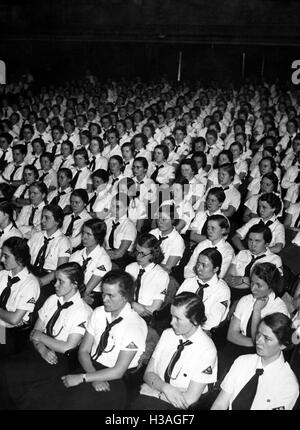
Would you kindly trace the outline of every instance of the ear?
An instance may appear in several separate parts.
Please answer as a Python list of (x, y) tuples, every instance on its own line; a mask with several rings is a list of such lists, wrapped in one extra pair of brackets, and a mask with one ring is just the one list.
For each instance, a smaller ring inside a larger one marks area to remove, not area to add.
[(214, 269), (213, 267), (213, 272), (216, 274), (220, 271), (220, 267), (215, 267)]

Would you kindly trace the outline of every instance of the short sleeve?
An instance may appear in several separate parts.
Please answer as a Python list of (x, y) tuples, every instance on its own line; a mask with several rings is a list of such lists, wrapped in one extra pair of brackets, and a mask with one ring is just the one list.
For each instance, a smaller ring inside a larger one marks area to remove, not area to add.
[(123, 334), (122, 339), (120, 350), (131, 351), (144, 351), (145, 349), (145, 336), (141, 327), (136, 324), (130, 323), (132, 324), (127, 324)]

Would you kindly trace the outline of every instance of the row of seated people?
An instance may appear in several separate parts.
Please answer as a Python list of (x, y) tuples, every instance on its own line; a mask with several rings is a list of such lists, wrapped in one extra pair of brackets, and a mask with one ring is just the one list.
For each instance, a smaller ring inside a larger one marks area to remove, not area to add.
[[(228, 312), (230, 300), (229, 289), (225, 282), (217, 282), (223, 256), (214, 248), (208, 248), (200, 253), (195, 269), (197, 280), (193, 286), (183, 283), (171, 302), (170, 313), (170, 324), (156, 339), (153, 321), (149, 320), (146, 306), (141, 314), (141, 306), (138, 302), (142, 285), (129, 273), (129, 269), (108, 271), (101, 280), (102, 305), (92, 310), (82, 298), (84, 294), (84, 272), (77, 262), (69, 262), (58, 266), (55, 276), (55, 293), (49, 297), (39, 309), (37, 319), (26, 342), (24, 337), (26, 322), (34, 309), (40, 292), (37, 279), (30, 271), (30, 253), (26, 240), (14, 236), (3, 244), (3, 262), (5, 267), (1, 274), (0, 314), (2, 339), (2, 349), (18, 342), (18, 352), (0, 359), (0, 409), (112, 410), (134, 409), (138, 410), (199, 409), (203, 408), (240, 410), (259, 409), (269, 410), (294, 408), (299, 394), (299, 388), (296, 376), (298, 359), (297, 346), (299, 336), (296, 331), (300, 305), (298, 283), (291, 301), (293, 308), (293, 322), (289, 317), (287, 306), (277, 294), (278, 269), (271, 263), (259, 263), (251, 270), (251, 293), (239, 299), (230, 323), (225, 347), (219, 348), (214, 344), (214, 334), (207, 319), (213, 294), (217, 296), (218, 313)], [(161, 251), (159, 243), (154, 236), (145, 234), (138, 252), (138, 262), (150, 271)], [(207, 403), (207, 396), (214, 385), (213, 400)], [(289, 354), (292, 345), (295, 349)]]
[[(84, 302), (96, 308), (102, 305), (102, 279), (111, 268), (121, 268), (134, 277), (136, 288), (132, 307), (151, 329), (147, 344), (151, 346), (170, 323), (171, 303), (176, 293), (189, 290), (204, 302), (206, 322), (201, 315), (201, 324), (218, 348), (220, 380), (242, 347), (254, 347), (257, 326), (257, 320), (247, 337), (238, 304), (252, 291), (251, 271), (263, 264), (270, 264), (277, 282), (275, 295), (283, 298), (286, 305), (273, 308), (271, 312), (287, 313), (294, 311), (291, 299), (293, 293), (286, 281), (286, 266), (289, 262), (282, 263), (287, 231), (298, 232), (299, 162), (299, 148), (297, 101), (291, 106), (292, 95), (276, 93), (276, 87), (266, 104), (266, 91), (262, 89), (248, 102), (251, 89), (243, 88), (240, 94), (235, 94), (231, 100), (209, 93), (207, 100), (200, 90), (197, 94), (205, 106), (201, 110), (196, 97), (188, 101), (178, 95), (174, 109), (156, 100), (151, 108), (144, 106), (142, 117), (130, 112), (132, 103), (128, 101), (124, 111), (116, 100), (115, 112), (100, 114), (100, 108), (88, 108), (83, 113), (80, 101), (63, 100), (60, 115), (52, 115), (43, 104), (49, 104), (46, 98), (40, 102), (39, 115), (35, 115), (24, 106), (19, 106), (23, 116), (22, 125), (16, 123), (17, 116), (11, 110), (10, 119), (1, 120), (2, 133), (0, 137), (2, 181), (0, 189), (4, 203), (0, 206), (0, 234), (0, 247), (14, 235), (27, 239), (30, 252), (30, 270), (38, 281), (40, 293), (34, 308), (35, 318), (49, 296), (53, 294), (57, 268), (69, 261), (75, 261), (83, 266), (85, 287), (82, 294)], [(208, 278), (196, 265), (206, 266), (209, 261), (212, 265)], [(20, 330), (16, 327), (12, 349), (18, 346)], [(5, 323), (22, 327), (22, 318)], [(229, 341), (239, 347), (231, 351)], [(10, 341), (3, 354), (10, 353)], [(236, 332), (250, 339), (237, 338)], [(265, 300), (259, 300), (257, 306), (262, 305)], [(183, 100), (189, 106), (180, 106)], [(294, 239), (296, 249), (298, 235)]]

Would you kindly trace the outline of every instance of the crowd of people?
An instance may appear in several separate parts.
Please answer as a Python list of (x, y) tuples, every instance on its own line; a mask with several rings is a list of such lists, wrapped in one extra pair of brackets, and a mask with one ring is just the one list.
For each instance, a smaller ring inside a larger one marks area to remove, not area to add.
[(33, 79), (1, 87), (0, 99), (0, 245), (1, 255), (0, 282), (0, 409), (116, 409), (158, 410), (179, 409), (298, 409), (300, 371), (297, 328), (300, 317), (299, 283), (300, 232), (300, 92), (277, 82), (271, 84), (246, 82), (240, 86), (204, 86), (199, 82), (172, 82), (164, 77), (156, 82), (144, 82), (140, 79), (102, 82), (92, 74), (57, 86), (36, 86)]

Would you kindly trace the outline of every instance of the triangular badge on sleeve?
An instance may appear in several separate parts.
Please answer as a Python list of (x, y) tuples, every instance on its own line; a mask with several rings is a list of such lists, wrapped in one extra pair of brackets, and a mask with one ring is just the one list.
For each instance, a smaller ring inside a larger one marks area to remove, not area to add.
[(285, 406), (280, 406), (278, 407), (271, 409), (273, 410), (285, 410)]
[(126, 349), (137, 349), (138, 347), (134, 342), (130, 342), (132, 343), (128, 343), (130, 344), (126, 346)]
[(97, 269), (102, 271), (106, 271), (106, 269), (104, 265), (100, 265), (102, 266), (97, 267)]
[(85, 321), (81, 323), (77, 326), (82, 328), (85, 329), (86, 327), (86, 322)]
[(71, 249), (69, 249), (65, 251), (66, 253), (71, 255), (72, 253)]
[(226, 300), (227, 301), (222, 301), (221, 304), (225, 306), (226, 309), (228, 306), (228, 301)]
[(211, 375), (212, 373), (212, 369), (210, 365), (208, 368), (207, 368), (203, 371), (202, 372), (202, 373)]
[(161, 294), (166, 295), (167, 293), (167, 289), (164, 289)]
[(36, 304), (36, 301), (33, 297), (27, 301), (27, 303), (34, 304)]

